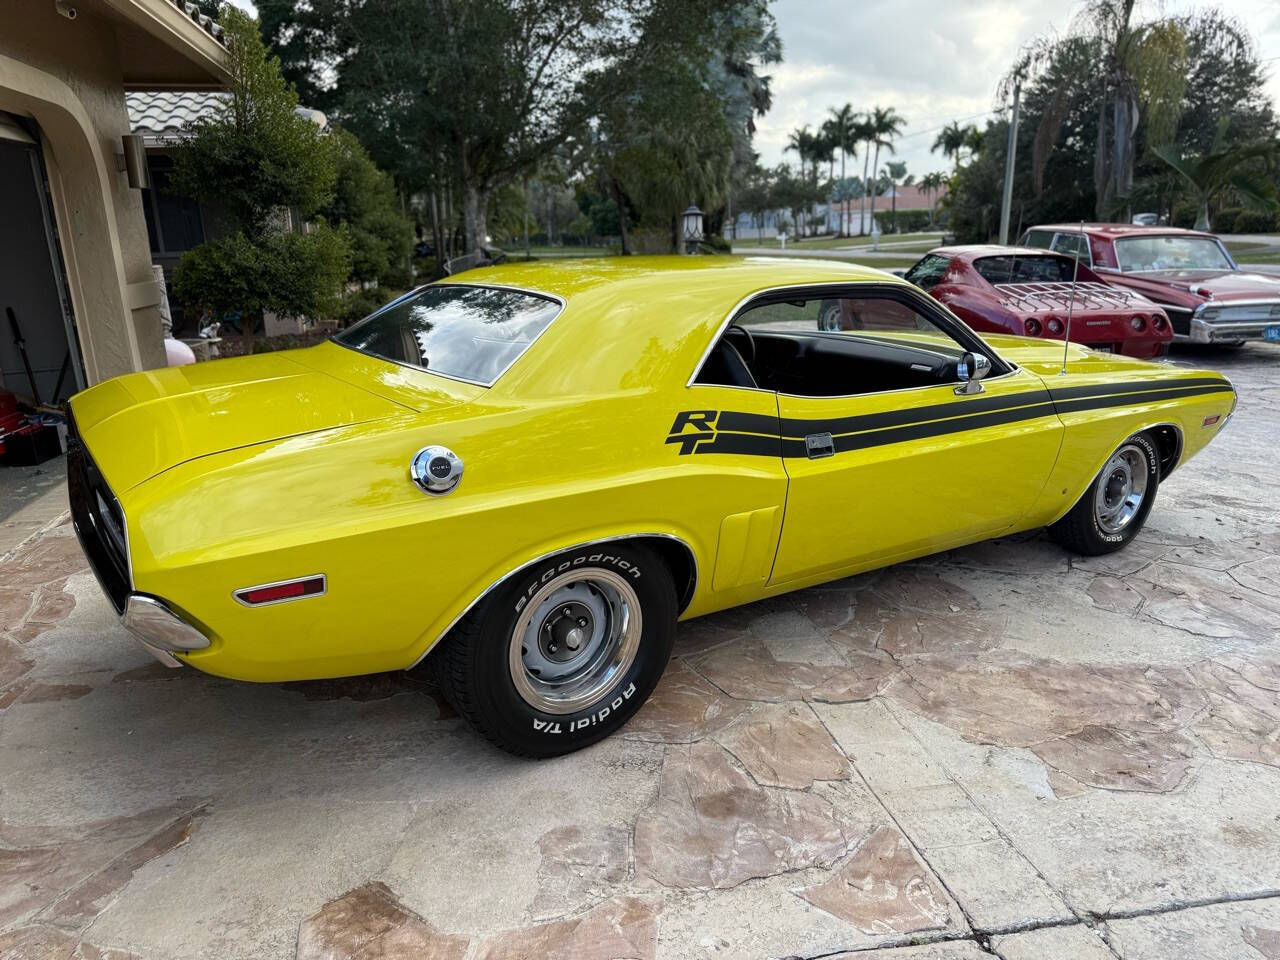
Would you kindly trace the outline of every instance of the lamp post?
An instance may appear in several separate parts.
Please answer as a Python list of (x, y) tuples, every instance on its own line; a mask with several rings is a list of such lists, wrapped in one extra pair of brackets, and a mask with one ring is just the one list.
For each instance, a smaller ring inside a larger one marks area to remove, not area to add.
[(695, 205), (690, 205), (682, 214), (683, 225), (684, 251), (685, 255), (692, 255), (697, 253), (698, 245), (703, 238), (703, 212)]

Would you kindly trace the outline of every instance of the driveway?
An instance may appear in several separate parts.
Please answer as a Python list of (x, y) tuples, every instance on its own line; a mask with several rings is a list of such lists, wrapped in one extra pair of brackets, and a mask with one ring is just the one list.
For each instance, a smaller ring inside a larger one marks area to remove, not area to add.
[[(64, 521), (0, 563), (0, 957), (21, 958), (573, 958), (825, 957), (849, 951), (878, 960), (1280, 958), (1280, 348), (1255, 344), (1237, 352), (1181, 355), (1228, 372), (1240, 389), (1240, 410), (1210, 451), (1171, 476), (1139, 541), (1110, 558), (1074, 560), (1038, 534), (988, 543), (683, 624), (675, 657), (655, 697), (620, 736), (562, 760), (529, 763), (498, 753), (467, 730), (423, 679), (395, 675), (279, 686), (236, 683), (152, 663), (115, 623)], [(887, 509), (852, 498), (832, 509)]]

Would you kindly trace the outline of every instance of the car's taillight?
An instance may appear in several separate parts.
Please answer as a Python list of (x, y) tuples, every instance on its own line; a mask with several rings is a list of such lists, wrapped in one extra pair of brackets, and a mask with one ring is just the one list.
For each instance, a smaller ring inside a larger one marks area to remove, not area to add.
[(1034, 318), (1027, 318), (1024, 322), (1025, 335), (1035, 337), (1040, 336), (1042, 331), (1040, 322)]
[(265, 584), (235, 591), (234, 595), (236, 600), (247, 606), (257, 606), (321, 595), (326, 592), (326, 579), (324, 575), (314, 575), (294, 580)]
[(1146, 318), (1140, 315), (1136, 315), (1131, 318), (1130, 324), (1135, 331), (1140, 331), (1144, 329), (1146, 324)]
[(1046, 327), (1049, 333), (1055, 336), (1061, 334), (1063, 330), (1063, 323), (1056, 317), (1051, 317), (1047, 319)]
[(1167, 322), (1165, 316), (1157, 314), (1153, 316), (1152, 322), (1154, 330), (1161, 331), (1166, 330)]

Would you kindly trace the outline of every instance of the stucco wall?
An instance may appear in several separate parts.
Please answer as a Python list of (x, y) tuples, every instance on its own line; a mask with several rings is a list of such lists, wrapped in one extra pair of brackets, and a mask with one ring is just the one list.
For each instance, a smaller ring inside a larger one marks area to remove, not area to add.
[(52, 0), (4, 0), (0, 5), (0, 109), (34, 118), (39, 125), (87, 379), (92, 383), (123, 372), (164, 365), (164, 351), (140, 191), (129, 188), (125, 174), (116, 170), (115, 156), (120, 150), (121, 136), (129, 132), (115, 25), (82, 7), (74, 22), (57, 14)]

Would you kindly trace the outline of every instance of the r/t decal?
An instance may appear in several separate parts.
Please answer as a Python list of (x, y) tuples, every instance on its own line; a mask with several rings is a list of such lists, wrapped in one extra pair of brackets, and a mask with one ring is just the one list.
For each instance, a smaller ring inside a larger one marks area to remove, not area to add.
[(680, 444), (680, 456), (691, 454), (699, 444), (714, 441), (716, 434), (714, 425), (720, 411), (714, 410), (691, 410), (678, 413), (665, 441), (666, 444)]

